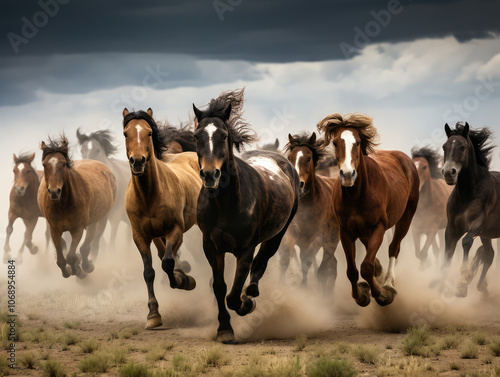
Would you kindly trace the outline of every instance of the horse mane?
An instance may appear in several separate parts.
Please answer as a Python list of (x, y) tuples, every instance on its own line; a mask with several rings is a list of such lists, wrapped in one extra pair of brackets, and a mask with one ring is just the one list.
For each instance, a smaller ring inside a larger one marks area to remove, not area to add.
[(80, 145), (87, 141), (94, 140), (98, 142), (103, 148), (106, 156), (108, 157), (117, 154), (118, 148), (113, 142), (113, 138), (110, 129), (104, 130), (99, 130), (94, 132), (87, 135), (83, 133), (80, 133), (80, 127), (77, 130), (77, 137)]
[(223, 119), (225, 118), (224, 114), (229, 105), (231, 105), (231, 113), (228, 120), (225, 123), (230, 134), (233, 143), (238, 151), (239, 152), (244, 145), (254, 142), (256, 139), (256, 134), (251, 128), (250, 124), (243, 118), (243, 114), (244, 92), (245, 88), (243, 88), (230, 91), (224, 91), (216, 98), (211, 100), (206, 110), (202, 111), (202, 115), (200, 120), (205, 117), (217, 117)]
[(189, 151), (196, 152), (196, 141), (194, 138), (194, 132), (191, 128), (191, 124), (182, 125), (182, 123), (179, 127), (171, 126), (168, 122), (164, 122), (164, 124), (162, 128), (165, 134), (167, 144), (174, 142), (176, 142), (180, 144), (184, 152)]
[[(33, 154), (28, 152), (27, 152), (19, 155), (16, 162), (15, 161), (15, 165), (17, 165), (21, 163), (28, 163), (31, 158)], [(30, 161), (30, 166), (32, 166), (31, 162)]]
[(358, 131), (361, 141), (362, 154), (367, 155), (374, 152), (374, 148), (378, 145), (378, 134), (376, 129), (373, 125), (373, 121), (371, 117), (358, 113), (351, 113), (343, 116), (337, 112), (329, 115), (320, 121), (317, 125), (318, 130), (325, 133), (325, 144), (329, 144), (336, 129), (341, 127), (346, 128), (352, 128)]
[(328, 151), (325, 151), (326, 157), (319, 161), (318, 168), (321, 169), (325, 168), (324, 169), (337, 166), (338, 165), (337, 160), (335, 155), (331, 155)]
[(63, 133), (59, 140), (55, 140), (49, 137), (45, 147), (42, 152), (42, 161), (45, 160), (46, 156), (57, 153), (61, 153), (66, 160), (67, 166), (72, 168), (73, 162), (69, 154), (68, 140)]
[(282, 149), (286, 152), (291, 152), (295, 148), (303, 146), (308, 148), (312, 151), (313, 155), (313, 162), (315, 168), (318, 164), (318, 162), (328, 155), (325, 143), (323, 139), (318, 139), (313, 143), (310, 142), (311, 134), (306, 131), (304, 131), (299, 134), (293, 135), (293, 141), (286, 144)]
[(430, 169), (431, 177), (434, 179), (439, 179), (443, 177), (440, 168), (439, 170), (439, 165), (442, 159), (442, 158), (438, 151), (434, 149), (429, 146), (425, 146), (420, 148), (414, 146), (411, 151), (412, 158), (422, 158), (426, 159)]
[(167, 151), (168, 147), (167, 136), (165, 130), (160, 129), (157, 124), (151, 116), (145, 111), (140, 110), (138, 111), (130, 112), (124, 116), (123, 123), (123, 128), (125, 128), (128, 123), (133, 120), (142, 120), (146, 121), (152, 130), (152, 137), (154, 149), (154, 154), (158, 159), (162, 159), (164, 153)]
[[(469, 129), (468, 137), (469, 137), (473, 146), (475, 153), (476, 160), (478, 164), (489, 169), (492, 157), (491, 153), (494, 147), (491, 143), (492, 131), (488, 127), (484, 127), (479, 129)], [(461, 122), (457, 122), (455, 129), (450, 131), (450, 136), (457, 135), (462, 135), (464, 124)]]

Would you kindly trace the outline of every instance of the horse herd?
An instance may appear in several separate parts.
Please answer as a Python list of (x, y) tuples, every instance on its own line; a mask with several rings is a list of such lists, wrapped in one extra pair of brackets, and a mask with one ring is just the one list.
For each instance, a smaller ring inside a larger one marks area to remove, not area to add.
[[(256, 136), (243, 117), (244, 89), (222, 92), (201, 111), (194, 105), (194, 129), (162, 126), (155, 122), (152, 111), (123, 111), (123, 132), (128, 162), (112, 158), (116, 151), (109, 131), (98, 131), (89, 135), (76, 131), (84, 160), (72, 161), (66, 137), (41, 143), (43, 172), (35, 171), (32, 164), (35, 154), (14, 156), (15, 181), (11, 193), (4, 261), (11, 259), (9, 241), (14, 221), (20, 216), (26, 226), (25, 237), (17, 258), (19, 262), (25, 246), (34, 254), (38, 251), (31, 240), (38, 217), (46, 217), (50, 236), (56, 248), (57, 264), (65, 278), (75, 275), (81, 278), (93, 271), (101, 237), (109, 220), (112, 246), (120, 223), (130, 224), (133, 240), (142, 257), (149, 307), (146, 328), (151, 329), (162, 325), (154, 290), (155, 272), (152, 265), (151, 243), (155, 246), (172, 288), (191, 290), (197, 285), (188, 263), (179, 260), (179, 251), (185, 232), (197, 224), (203, 234), (203, 250), (213, 272), (213, 290), (217, 301), (219, 326), (216, 340), (225, 343), (235, 341), (228, 308), (243, 316), (255, 310), (260, 282), (270, 260), (279, 250), (281, 275), (283, 279), (298, 245), (305, 287), (310, 266), (315, 265), (318, 252), (323, 249), (322, 259), (317, 271), (318, 282), (324, 292), (330, 291), (337, 275), (336, 249), (340, 240), (346, 257), (348, 278), (352, 286), (352, 295), (358, 305), (367, 307), (372, 297), (382, 306), (392, 303), (395, 296), (395, 264), (404, 238), (412, 225), (416, 256), (424, 269), (429, 266), (428, 251), (432, 246), (438, 262), (443, 244), (445, 249), (439, 286), (444, 284), (457, 243), (463, 235), (463, 259), (456, 294), (461, 297), (482, 264), (478, 290), (487, 293), (485, 276), (493, 260), (492, 239), (500, 237), (500, 173), (490, 171), (491, 134), (488, 128), (470, 129), (468, 123), (458, 123), (453, 130), (447, 125), (443, 165), (439, 153), (428, 147), (412, 149), (412, 159), (402, 152), (377, 150), (378, 135), (370, 117), (358, 113), (328, 115), (316, 125), (322, 139), (314, 131), (291, 135), (283, 153), (264, 149), (277, 149), (278, 143), (258, 150), (244, 151), (244, 146), (256, 142)], [(224, 279), (225, 253), (232, 253), (237, 259), (234, 283), (228, 295)], [(386, 275), (376, 255), (390, 227), (394, 232), (389, 247), (389, 262)], [(360, 266), (361, 282), (355, 260), (357, 239), (366, 247), (366, 254)], [(474, 238), (479, 236), (482, 243), (471, 264), (468, 257)], [(65, 231), (72, 235), (69, 250), (62, 236)], [(85, 232), (85, 240), (76, 251)], [(426, 237), (422, 248), (421, 237)]]

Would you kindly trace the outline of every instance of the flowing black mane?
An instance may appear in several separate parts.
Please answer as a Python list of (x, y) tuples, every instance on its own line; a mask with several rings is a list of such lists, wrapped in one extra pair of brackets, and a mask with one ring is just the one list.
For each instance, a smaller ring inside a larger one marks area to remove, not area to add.
[(226, 111), (230, 105), (231, 107), (231, 113), (228, 120), (225, 123), (230, 134), (233, 143), (237, 150), (240, 151), (242, 146), (250, 143), (256, 140), (256, 135), (249, 125), (243, 117), (244, 88), (238, 90), (222, 92), (217, 98), (211, 100), (207, 109), (202, 111), (198, 121), (206, 117), (216, 117), (225, 120), (226, 116)]
[(160, 130), (157, 124), (154, 120), (147, 112), (141, 110), (139, 111), (130, 112), (124, 116), (123, 123), (123, 128), (125, 128), (128, 123), (133, 120), (142, 120), (146, 121), (152, 130), (152, 137), (155, 155), (158, 159), (162, 159), (163, 155), (168, 149), (168, 144), (166, 135), (164, 131)]
[[(474, 149), (477, 164), (489, 169), (491, 161), (491, 152), (495, 146), (490, 144), (492, 133), (488, 127), (484, 127), (479, 129), (470, 129), (468, 136), (470, 139)], [(457, 122), (455, 129), (451, 131), (449, 136), (458, 135), (462, 135), (463, 130), (464, 126), (462, 122)]]
[(69, 154), (68, 141), (64, 134), (59, 140), (55, 140), (49, 137), (48, 141), (46, 144), (45, 148), (42, 149), (42, 161), (45, 160), (46, 156), (57, 153), (61, 153), (66, 160), (68, 167), (72, 166), (73, 162)]
[(412, 158), (425, 158), (429, 166), (430, 171), (432, 179), (437, 179), (444, 178), (439, 167), (442, 158), (438, 152), (438, 151), (434, 149), (429, 146), (419, 148), (414, 146), (411, 151)]
[(176, 142), (180, 144), (184, 152), (190, 151), (195, 152), (196, 150), (196, 142), (194, 138), (194, 133), (192, 129), (190, 124), (184, 125), (181, 124), (179, 128), (171, 125), (166, 122), (162, 129), (165, 135), (167, 144), (174, 142)]
[(294, 148), (304, 146), (308, 148), (312, 151), (313, 155), (313, 159), (314, 167), (318, 166), (318, 162), (324, 158), (328, 154), (325, 148), (325, 143), (324, 139), (318, 139), (312, 144), (310, 140), (312, 135), (304, 130), (303, 132), (299, 134), (293, 135), (293, 142), (287, 143), (284, 147), (284, 152), (291, 152)]
[(21, 163), (29, 163), (31, 166), (31, 161), (30, 161), (33, 155), (32, 153), (23, 153), (19, 155), (15, 163), (15, 165), (17, 165)]
[(116, 154), (118, 150), (117, 146), (113, 142), (113, 138), (110, 130), (102, 130), (96, 131), (88, 135), (80, 132), (80, 127), (77, 130), (77, 137), (80, 145), (87, 141), (94, 140), (98, 142), (102, 147), (106, 156), (108, 157)]

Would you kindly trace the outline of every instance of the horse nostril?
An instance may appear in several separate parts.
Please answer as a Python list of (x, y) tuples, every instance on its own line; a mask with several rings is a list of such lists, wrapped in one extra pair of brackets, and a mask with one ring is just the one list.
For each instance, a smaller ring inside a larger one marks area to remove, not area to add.
[(455, 168), (452, 168), (451, 174), (454, 175), (456, 175), (456, 171), (457, 172)]
[(57, 190), (57, 194), (60, 194), (62, 190), (59, 188)]
[(203, 169), (201, 169), (200, 172), (200, 176), (203, 180), (205, 178), (205, 174)]
[(141, 161), (142, 165), (143, 164), (147, 161), (146, 160), (145, 156), (142, 156)]
[(218, 168), (217, 170), (216, 168), (214, 176), (215, 179), (219, 179), (221, 176), (221, 172)]
[(135, 161), (133, 157), (130, 157), (129, 160), (130, 164), (133, 165)]
[(304, 181), (300, 181), (300, 188), (304, 188), (305, 184), (305, 182)]

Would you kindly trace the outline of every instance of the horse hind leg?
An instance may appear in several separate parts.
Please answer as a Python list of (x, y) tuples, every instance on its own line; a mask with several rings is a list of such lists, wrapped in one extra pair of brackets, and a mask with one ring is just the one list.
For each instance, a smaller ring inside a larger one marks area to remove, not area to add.
[(492, 245), (491, 239), (481, 238), (483, 245), (477, 250), (475, 259), (482, 262), (483, 268), (479, 279), (477, 285), (477, 289), (481, 292), (486, 296), (488, 295), (487, 284), (486, 279), (486, 275), (493, 262), (494, 256), (494, 251)]
[(8, 225), (6, 229), (6, 237), (4, 246), (4, 250), (3, 263), (6, 264), (11, 258), (10, 251), (11, 253), (10, 243), (10, 239), (11, 235), (13, 232), (13, 224), (16, 219), (16, 218), (10, 211), (9, 213), (9, 220)]

